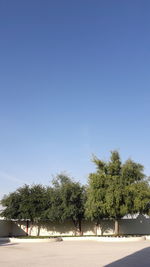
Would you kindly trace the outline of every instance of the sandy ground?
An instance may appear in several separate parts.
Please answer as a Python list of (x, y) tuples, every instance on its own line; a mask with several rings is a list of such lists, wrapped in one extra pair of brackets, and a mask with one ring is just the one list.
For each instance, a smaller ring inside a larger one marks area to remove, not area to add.
[(150, 266), (150, 241), (146, 241), (125, 243), (102, 243), (94, 241), (65, 241), (61, 242), (41, 243), (4, 244), (0, 244), (0, 267), (25, 267), (36, 266), (65, 267), (95, 267), (106, 266), (115, 267), (119, 266), (124, 267), (124, 266), (131, 267), (145, 267)]

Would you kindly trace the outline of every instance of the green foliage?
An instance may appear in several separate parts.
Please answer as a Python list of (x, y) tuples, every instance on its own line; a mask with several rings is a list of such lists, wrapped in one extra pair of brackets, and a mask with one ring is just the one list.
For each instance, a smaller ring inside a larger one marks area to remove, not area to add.
[(73, 222), (76, 228), (81, 232), (81, 224), (83, 217), (84, 219), (84, 214), (85, 194), (85, 187), (80, 185), (80, 183), (72, 181), (68, 176), (61, 174), (56, 177), (53, 181), (53, 183), (54, 189), (57, 194), (58, 198), (60, 202), (59, 207), (55, 208), (57, 209), (59, 215), (59, 219), (63, 221), (67, 219), (71, 219)]
[(62, 202), (60, 194), (59, 188), (47, 187), (46, 196), (46, 203), (44, 215), (44, 219), (46, 220), (50, 220), (51, 222), (55, 221), (59, 221), (61, 220), (62, 212), (62, 207), (61, 209)]
[(15, 192), (10, 194), (2, 199), (1, 204), (6, 208), (2, 211), (1, 215), (5, 217), (5, 218), (14, 219), (18, 219), (31, 220), (31, 222), (37, 222), (43, 218), (46, 200), (45, 189), (43, 186), (39, 185), (27, 186), (29, 185), (23, 185), (25, 186), (18, 188)]
[(125, 215), (130, 213), (131, 214), (138, 212), (143, 213), (149, 211), (150, 191), (149, 185), (143, 172), (143, 166), (128, 159), (123, 165), (121, 162), (119, 154), (116, 150), (111, 153), (110, 161), (105, 162), (94, 157), (93, 162), (95, 163), (97, 171), (89, 175), (89, 183), (87, 191), (86, 214), (87, 218), (98, 221), (103, 218), (108, 218), (113, 219), (117, 221)]
[(106, 204), (105, 197), (107, 184), (106, 186), (106, 174), (104, 170), (102, 169), (100, 169), (96, 172), (98, 173), (93, 173), (89, 175), (89, 185), (87, 189), (87, 194), (86, 209), (85, 214), (88, 219), (95, 220), (97, 221), (97, 223), (101, 220), (99, 219), (107, 218), (108, 216), (106, 208)]
[(72, 181), (68, 176), (61, 174), (54, 179), (51, 187), (46, 188), (40, 185), (35, 185), (31, 186), (25, 185), (16, 190), (15, 192), (10, 194), (2, 199), (1, 204), (3, 205), (4, 209), (1, 214), (4, 217), (8, 219), (18, 219), (29, 220), (33, 223), (34, 222), (38, 222), (41, 220), (59, 221), (60, 222), (70, 219), (72, 220), (75, 226), (77, 231), (81, 232), (81, 222), (84, 217), (85, 191), (85, 187), (80, 185), (80, 183)]
[(1, 204), (4, 208), (5, 209), (1, 212), (1, 216), (6, 218), (9, 219), (17, 219), (19, 215), (19, 204), (21, 199), (20, 198), (20, 194), (19, 196), (18, 192), (15, 192), (11, 193), (9, 195), (5, 195), (1, 201)]
[(118, 232), (118, 220), (127, 214), (142, 213), (150, 214), (150, 191), (149, 182), (143, 172), (143, 166), (140, 164), (135, 162), (130, 159), (123, 163), (121, 161), (119, 153), (117, 151), (113, 151), (109, 161), (103, 161), (94, 156), (93, 161), (96, 167), (96, 172), (89, 174), (88, 187), (83, 186), (79, 183), (72, 180), (69, 176), (62, 174), (55, 177), (51, 186), (45, 187), (41, 185), (24, 186), (19, 188), (14, 192), (4, 197), (1, 202), (4, 209), (1, 213), (2, 216), (8, 219), (18, 219), (29, 220), (33, 223), (42, 220), (46, 220), (62, 222), (66, 220), (72, 220), (77, 231), (81, 233), (81, 225), (82, 221), (85, 217), (89, 219), (95, 220), (98, 224), (102, 218), (115, 220), (116, 235)]

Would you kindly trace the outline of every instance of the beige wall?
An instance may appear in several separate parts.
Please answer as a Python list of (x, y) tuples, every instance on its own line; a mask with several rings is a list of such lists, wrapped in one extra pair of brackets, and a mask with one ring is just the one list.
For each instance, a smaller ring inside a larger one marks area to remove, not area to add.
[(33, 235), (37, 235), (38, 233), (38, 231), (41, 236), (50, 235), (54, 236), (63, 235), (75, 235), (75, 230), (73, 224), (69, 221), (68, 221), (64, 223), (59, 223), (55, 222), (55, 223), (48, 222), (44, 222), (38, 225), (39, 226), (35, 225), (33, 226), (31, 225), (29, 229), (29, 234)]
[(22, 221), (14, 222), (13, 220), (12, 224), (11, 235), (14, 236), (22, 236), (26, 235), (26, 222)]
[[(42, 222), (38, 225), (32, 225), (30, 222), (28, 233), (33, 236), (40, 234), (40, 236), (54, 236), (63, 235), (61, 236), (68, 235), (75, 235), (75, 229), (73, 223), (70, 221), (63, 223), (58, 223)], [(123, 234), (150, 234), (150, 219), (143, 216), (138, 216), (138, 218), (136, 219), (124, 219), (120, 220), (120, 233)], [(98, 226), (93, 222), (84, 221), (82, 224), (82, 229), (83, 235), (106, 235), (113, 234), (114, 232), (114, 221), (104, 220), (102, 221), (101, 221), (99, 226)], [(21, 221), (15, 222), (14, 221), (10, 222), (9, 221), (1, 220), (0, 223), (0, 236), (6, 236), (10, 235), (15, 236), (19, 236), (26, 235), (26, 222)]]

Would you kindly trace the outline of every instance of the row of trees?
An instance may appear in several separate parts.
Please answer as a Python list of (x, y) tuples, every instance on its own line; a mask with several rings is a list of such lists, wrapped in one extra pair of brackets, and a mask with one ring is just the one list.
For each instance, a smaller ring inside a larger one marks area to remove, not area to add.
[(68, 177), (67, 175), (61, 174), (54, 178), (51, 186), (33, 185), (31, 186), (25, 185), (14, 192), (7, 195), (2, 199), (1, 203), (4, 209), (1, 213), (2, 216), (8, 219), (19, 219), (28, 220), (32, 223), (48, 220), (52, 222), (56, 221), (63, 222), (68, 219), (72, 221), (75, 227), (77, 233), (82, 234), (81, 224), (83, 219), (93, 220), (98, 225), (102, 219), (112, 219), (115, 223), (115, 234), (119, 234), (119, 221), (124, 215), (138, 213), (145, 214), (149, 214), (150, 210), (150, 189), (148, 177), (145, 176), (143, 170), (143, 166), (129, 159), (124, 163), (121, 162), (119, 153), (116, 150), (111, 153), (110, 161), (106, 162), (94, 157), (93, 161), (96, 167), (96, 172), (89, 174), (88, 185), (84, 186)]
[(36, 223), (37, 224), (41, 221), (48, 220), (52, 222), (63, 222), (68, 219), (68, 220), (72, 220), (73, 223), (77, 232), (81, 233), (81, 222), (84, 217), (85, 209), (86, 194), (85, 190), (85, 186), (80, 185), (80, 183), (74, 181), (66, 175), (60, 174), (53, 181), (51, 186), (36, 185), (28, 186), (30, 185), (25, 185), (19, 188), (14, 192), (7, 195), (0, 201), (4, 209), (0, 214), (7, 219), (27, 220), (27, 234), (28, 232), (28, 224), (29, 220), (32, 224)]

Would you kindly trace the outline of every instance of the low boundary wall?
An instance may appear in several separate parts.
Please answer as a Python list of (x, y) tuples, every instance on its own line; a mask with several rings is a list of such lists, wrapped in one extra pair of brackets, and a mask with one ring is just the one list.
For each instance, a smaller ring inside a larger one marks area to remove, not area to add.
[[(75, 229), (73, 224), (71, 221), (67, 221), (63, 223), (52, 223), (48, 221), (46, 222), (41, 222), (37, 225), (35, 224), (33, 225), (29, 222), (28, 230), (28, 234), (32, 236), (38, 236), (36, 235), (45, 236), (74, 236), (75, 234)], [(141, 215), (140, 215), (135, 219), (123, 219), (119, 221), (120, 227), (119, 232), (120, 234), (135, 235), (150, 235), (150, 218), (146, 218), (145, 216)], [(110, 235), (114, 234), (114, 222), (109, 220), (102, 220), (98, 226), (97, 227), (95, 222), (83, 221), (82, 225), (82, 229), (83, 235), (87, 236), (102, 235)], [(0, 220), (0, 237), (11, 236), (23, 236), (27, 235), (27, 225), (26, 221), (14, 221)]]

